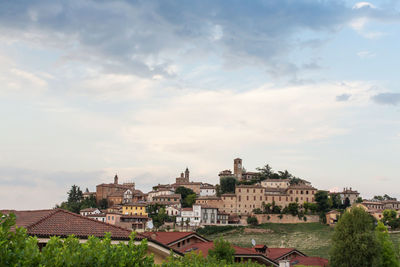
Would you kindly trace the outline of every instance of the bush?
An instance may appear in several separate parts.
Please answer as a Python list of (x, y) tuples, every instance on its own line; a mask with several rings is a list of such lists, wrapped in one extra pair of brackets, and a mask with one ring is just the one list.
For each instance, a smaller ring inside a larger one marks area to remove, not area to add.
[(199, 228), (195, 231), (199, 234), (202, 235), (211, 235), (229, 231), (231, 230), (243, 228), (243, 226), (234, 226), (230, 225), (220, 226), (212, 226), (206, 225), (208, 226), (204, 226), (204, 228)]
[(247, 223), (250, 225), (254, 225), (252, 226), (258, 225), (258, 221), (256, 217), (250, 216), (247, 218)]

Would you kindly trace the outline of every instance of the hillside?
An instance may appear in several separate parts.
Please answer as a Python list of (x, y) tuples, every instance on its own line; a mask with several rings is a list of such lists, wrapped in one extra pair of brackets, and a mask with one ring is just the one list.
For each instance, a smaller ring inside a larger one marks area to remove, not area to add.
[[(330, 240), (334, 230), (328, 226), (317, 223), (297, 224), (276, 224), (268, 223), (255, 227), (250, 227), (240, 228), (224, 232), (218, 234), (206, 235), (207, 238), (214, 239), (218, 237), (222, 237), (234, 244), (246, 247), (251, 247), (251, 240), (254, 238), (257, 244), (265, 244), (270, 247), (292, 247), (296, 248), (310, 256), (318, 256), (328, 258), (330, 246)], [(395, 244), (400, 244), (400, 234), (392, 234), (391, 236)]]

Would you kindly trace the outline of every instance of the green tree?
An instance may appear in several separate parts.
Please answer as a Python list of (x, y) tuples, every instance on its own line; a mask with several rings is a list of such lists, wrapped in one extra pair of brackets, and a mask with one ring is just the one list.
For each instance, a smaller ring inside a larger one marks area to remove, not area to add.
[(356, 200), (356, 203), (362, 203), (363, 201), (364, 200), (360, 197), (359, 196)]
[(392, 220), (396, 219), (397, 215), (396, 211), (391, 209), (387, 209), (383, 211), (383, 216), (382, 220), (385, 224)]
[(95, 196), (91, 195), (90, 197), (86, 198), (85, 198), (82, 200), (80, 209), (83, 210), (81, 209), (92, 208), (96, 208), (97, 206), (96, 200)]
[(223, 238), (219, 238), (214, 240), (214, 247), (208, 251), (208, 255), (211, 257), (216, 259), (220, 261), (224, 261), (227, 263), (233, 263), (235, 250), (229, 242), (222, 239)]
[(341, 206), (341, 199), (340, 194), (336, 193), (331, 193), (333, 194), (330, 194), (331, 206), (334, 209), (339, 209)]
[(317, 209), (320, 213), (324, 213), (328, 211), (330, 207), (329, 206), (328, 196), (328, 192), (324, 191), (317, 191), (315, 195), (315, 201), (317, 204)]
[(68, 210), (75, 213), (79, 213), (81, 209), (81, 206), (83, 198), (83, 194), (80, 188), (76, 185), (72, 185), (71, 188), (68, 193), (68, 197), (67, 201), (66, 206)]
[(259, 171), (260, 180), (264, 180), (269, 179), (273, 176), (274, 173), (271, 167), (267, 164), (265, 166), (260, 168), (261, 167), (256, 168), (257, 171)]
[(191, 206), (195, 203), (196, 199), (196, 194), (192, 194), (188, 195), (185, 199), (185, 206), (188, 207), (193, 207)]
[(289, 203), (287, 207), (288, 212), (292, 215), (295, 216), (299, 214), (299, 204), (294, 202), (295, 203)]
[(397, 258), (394, 246), (389, 236), (388, 232), (386, 228), (382, 222), (378, 222), (378, 224), (376, 228), (375, 229), (376, 236), (381, 249), (380, 251), (380, 255), (379, 262), (378, 266), (383, 267), (398, 267), (400, 266), (399, 259)]
[(104, 198), (100, 200), (98, 207), (101, 209), (107, 209), (108, 207), (108, 203), (107, 199)]
[(222, 177), (220, 180), (220, 184), (221, 192), (222, 194), (229, 193), (235, 193), (236, 183), (237, 185), (237, 179), (234, 177)]
[(190, 195), (194, 195), (196, 196), (195, 192), (192, 189), (184, 187), (185, 186), (179, 186), (175, 191), (176, 194), (180, 194), (181, 196), (181, 201), (182, 207), (190, 207), (193, 205), (189, 205), (193, 199), (193, 196), (191, 196), (188, 202), (187, 197)]
[(330, 266), (335, 267), (371, 267), (376, 266), (380, 252), (380, 247), (375, 234), (373, 220), (372, 216), (370, 215), (361, 208), (352, 208), (351, 210), (344, 213), (339, 220), (335, 228), (332, 238), (332, 247), (330, 253)]

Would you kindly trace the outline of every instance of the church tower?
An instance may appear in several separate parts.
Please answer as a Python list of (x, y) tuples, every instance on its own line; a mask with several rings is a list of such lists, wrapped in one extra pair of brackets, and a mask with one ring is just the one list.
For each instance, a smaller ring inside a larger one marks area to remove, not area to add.
[(118, 178), (117, 173), (114, 178), (114, 184), (118, 184)]
[(189, 170), (190, 169), (186, 168), (185, 173), (185, 178), (188, 183), (189, 181)]
[(234, 160), (234, 175), (239, 181), (242, 180), (242, 159), (238, 158), (237, 158), (235, 159)]

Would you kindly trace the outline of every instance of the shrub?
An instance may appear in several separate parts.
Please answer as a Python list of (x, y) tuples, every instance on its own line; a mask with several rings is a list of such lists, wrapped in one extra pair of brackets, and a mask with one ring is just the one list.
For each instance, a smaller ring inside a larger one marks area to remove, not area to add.
[(252, 226), (258, 225), (258, 221), (256, 217), (250, 216), (247, 218), (247, 223), (250, 225), (254, 225)]

